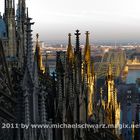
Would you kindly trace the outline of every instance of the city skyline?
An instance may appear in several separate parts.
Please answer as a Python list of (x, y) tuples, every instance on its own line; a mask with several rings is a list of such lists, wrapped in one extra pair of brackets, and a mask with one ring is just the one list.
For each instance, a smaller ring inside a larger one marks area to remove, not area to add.
[[(27, 4), (27, 7), (29, 7), (29, 13), (30, 17), (32, 17), (35, 24), (33, 27), (34, 33), (34, 39), (36, 33), (39, 32), (41, 41), (42, 40), (50, 43), (54, 42), (59, 43), (67, 43), (67, 34), (70, 32), (74, 32), (78, 28), (81, 32), (81, 39), (83, 44), (85, 36), (85, 31), (90, 31), (90, 37), (91, 43), (96, 42), (118, 42), (116, 43), (125, 42), (139, 42), (140, 32), (140, 11), (139, 7), (140, 3), (138, 0), (133, 1), (131, 0), (122, 0), (124, 1), (119, 0), (115, 1), (116, 0), (107, 0), (104, 2), (100, 0), (92, 0), (84, 1), (86, 0), (79, 1), (81, 0), (73, 1), (75, 0), (67, 1), (61, 0), (57, 1), (53, 0), (44, 1), (46, 0), (37, 1), (39, 0), (30, 1), (26, 0)], [(4, 1), (0, 1), (0, 10), (3, 14), (4, 5), (3, 7)], [(74, 33), (73, 35), (73, 43), (74, 41)], [(16, 0), (16, 5), (18, 1)]]

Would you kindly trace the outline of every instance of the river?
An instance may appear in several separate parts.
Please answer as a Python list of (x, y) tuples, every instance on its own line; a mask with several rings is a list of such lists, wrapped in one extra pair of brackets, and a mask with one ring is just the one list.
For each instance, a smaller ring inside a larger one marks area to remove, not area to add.
[(127, 85), (128, 84), (133, 83), (135, 83), (137, 78), (140, 78), (140, 70), (129, 70), (128, 73), (126, 80)]

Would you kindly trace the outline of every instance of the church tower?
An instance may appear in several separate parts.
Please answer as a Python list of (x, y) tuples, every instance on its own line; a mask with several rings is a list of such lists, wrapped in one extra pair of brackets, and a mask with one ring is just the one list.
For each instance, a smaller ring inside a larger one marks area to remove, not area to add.
[(16, 55), (17, 51), (16, 44), (16, 33), (15, 18), (15, 1), (13, 0), (5, 0), (5, 12), (4, 19), (6, 23), (8, 35), (8, 41), (7, 52), (6, 57), (8, 57), (8, 61), (12, 61), (12, 62), (16, 60)]

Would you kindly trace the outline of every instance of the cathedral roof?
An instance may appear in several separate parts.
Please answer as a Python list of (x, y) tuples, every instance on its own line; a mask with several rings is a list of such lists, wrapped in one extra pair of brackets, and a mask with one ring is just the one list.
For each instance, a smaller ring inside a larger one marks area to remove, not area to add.
[(5, 38), (7, 35), (6, 29), (6, 25), (1, 15), (0, 16), (0, 38)]

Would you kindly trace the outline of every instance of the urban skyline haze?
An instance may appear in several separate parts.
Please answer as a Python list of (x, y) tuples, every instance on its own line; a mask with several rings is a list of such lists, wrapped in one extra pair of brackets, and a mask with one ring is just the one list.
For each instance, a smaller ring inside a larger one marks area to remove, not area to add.
[[(79, 29), (82, 33), (81, 37), (83, 41), (85, 31), (89, 30), (91, 35), (90, 38), (91, 42), (140, 42), (140, 7), (139, 9), (140, 1), (138, 0), (104, 0), (106, 1), (98, 0), (72, 0), (68, 1), (64, 0), (26, 0), (27, 4), (29, 8), (29, 15), (33, 18), (33, 22), (35, 22), (35, 25), (33, 25), (34, 35), (34, 39), (37, 32), (40, 34), (40, 40), (51, 42), (55, 42), (62, 43), (67, 41), (67, 33), (71, 32), (74, 40), (74, 33), (76, 29)], [(4, 0), (0, 0), (0, 12), (4, 13), (3, 12), (4, 6)], [(16, 5), (18, 1), (16, 0)]]

